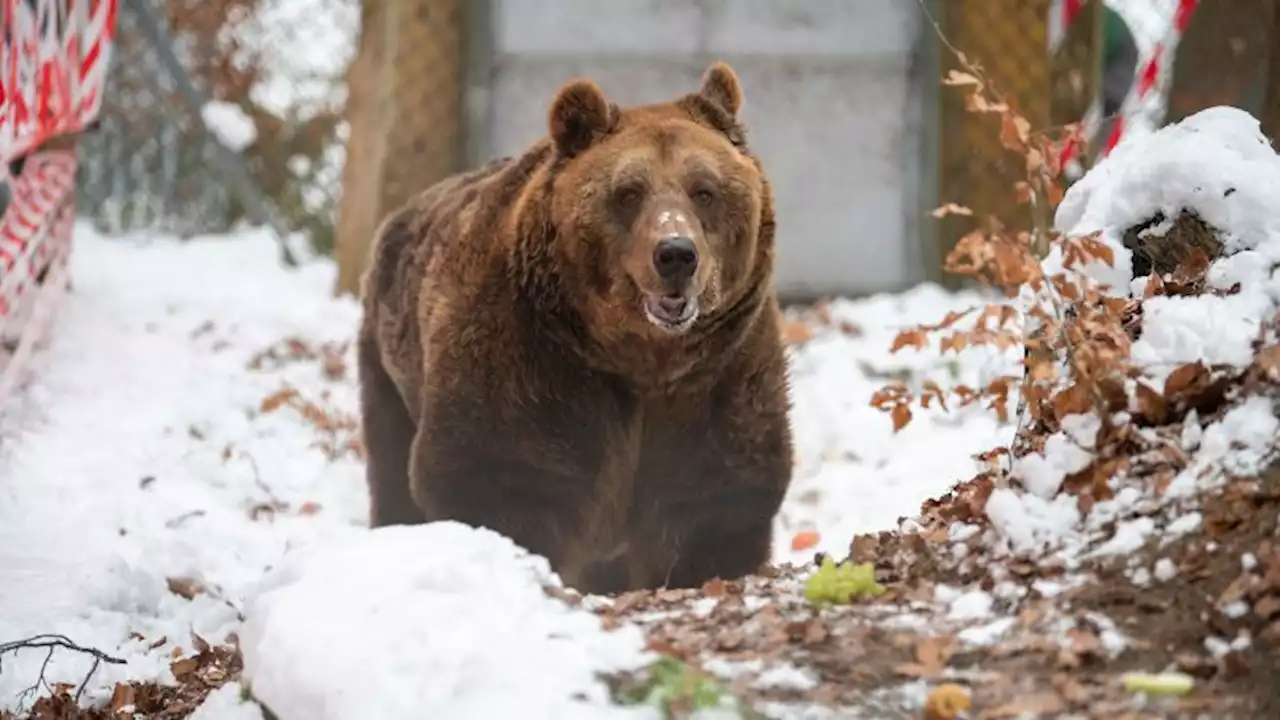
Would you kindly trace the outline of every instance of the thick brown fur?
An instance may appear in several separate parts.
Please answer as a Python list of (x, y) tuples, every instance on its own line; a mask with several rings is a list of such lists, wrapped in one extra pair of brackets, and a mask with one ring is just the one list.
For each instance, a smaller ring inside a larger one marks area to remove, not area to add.
[[(364, 285), (364, 317), (359, 340), (359, 373), (373, 526), (451, 519), (494, 529), (548, 559), (569, 585), (595, 593), (656, 586), (685, 587), (751, 573), (770, 557), (772, 523), (793, 472), (786, 365), (773, 286), (774, 222), (770, 187), (737, 119), (743, 90), (730, 67), (718, 62), (709, 69), (699, 90), (667, 103), (619, 109), (589, 80), (573, 80), (559, 91), (548, 116), (549, 135), (523, 154), (444, 180), (387, 218), (380, 230)], [(675, 281), (654, 270), (657, 244), (676, 236), (689, 238), (699, 261), (687, 279)], [(675, 330), (646, 315), (647, 302), (677, 294), (700, 311), (691, 325)]]

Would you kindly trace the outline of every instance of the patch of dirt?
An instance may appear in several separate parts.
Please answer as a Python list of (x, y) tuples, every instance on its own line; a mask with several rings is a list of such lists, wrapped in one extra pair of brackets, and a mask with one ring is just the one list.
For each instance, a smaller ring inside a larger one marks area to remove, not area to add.
[(1141, 277), (1151, 275), (1153, 271), (1160, 276), (1171, 274), (1189, 262), (1195, 262), (1197, 257), (1211, 258), (1220, 257), (1224, 246), (1216, 231), (1193, 212), (1183, 211), (1172, 221), (1164, 234), (1158, 235), (1150, 232), (1168, 222), (1162, 212), (1146, 222), (1132, 228), (1123, 236), (1123, 245), (1133, 252), (1132, 265), (1133, 277)]

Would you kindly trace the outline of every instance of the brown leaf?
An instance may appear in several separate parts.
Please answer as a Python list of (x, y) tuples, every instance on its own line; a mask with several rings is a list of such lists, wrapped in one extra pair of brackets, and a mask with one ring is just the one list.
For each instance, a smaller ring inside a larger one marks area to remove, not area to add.
[(890, 349), (890, 353), (895, 353), (905, 347), (914, 347), (924, 349), (928, 344), (928, 338), (926, 333), (923, 329), (915, 328), (916, 329), (907, 330), (900, 332), (895, 338)]
[(855, 537), (851, 543), (849, 558), (854, 562), (858, 563), (874, 561), (878, 554), (879, 543), (876, 537), (872, 535), (860, 535)]
[(926, 676), (937, 676), (944, 670), (955, 648), (955, 636), (944, 635), (924, 638), (918, 642), (915, 648), (915, 659), (924, 669)]
[(312, 501), (305, 501), (298, 507), (297, 514), (305, 516), (311, 516), (316, 514), (323, 508), (319, 503)]
[(283, 405), (298, 397), (299, 394), (297, 390), (292, 388), (284, 388), (263, 399), (260, 406), (260, 412), (265, 413), (269, 413), (274, 411)]
[(1208, 374), (1208, 370), (1202, 363), (1196, 362), (1178, 367), (1167, 376), (1163, 393), (1166, 398), (1173, 398), (1185, 392)]
[(1266, 595), (1255, 602), (1253, 606), (1254, 614), (1265, 620), (1270, 620), (1280, 615), (1280, 598), (1275, 595)]
[(1254, 363), (1263, 376), (1273, 381), (1280, 380), (1280, 345), (1270, 345), (1258, 351)]
[(181, 681), (187, 676), (196, 671), (199, 666), (199, 660), (196, 655), (191, 657), (175, 660), (171, 664), (171, 671), (175, 678)]
[(951, 69), (941, 82), (946, 86), (966, 86), (981, 87), (982, 83), (978, 78), (971, 74)]
[(1032, 200), (1033, 194), (1031, 185), (1025, 181), (1017, 181), (1014, 186), (1015, 195), (1019, 204), (1027, 204)]
[(167, 578), (167, 587), (170, 592), (183, 598), (191, 601), (198, 594), (208, 594), (208, 589), (200, 580), (189, 577), (178, 577), (174, 578)]
[(1142, 414), (1152, 425), (1161, 426), (1165, 425), (1169, 419), (1169, 411), (1168, 404), (1163, 396), (1143, 382), (1139, 380), (1136, 384), (1136, 393), (1139, 409)]
[(802, 640), (805, 645), (813, 645), (821, 643), (827, 639), (829, 633), (824, 623), (819, 619), (815, 618), (806, 623)]
[(712, 578), (704, 583), (702, 587), (702, 594), (706, 597), (720, 597), (726, 594), (726, 584), (724, 580), (719, 578)]
[(1103, 648), (1101, 641), (1097, 634), (1090, 630), (1083, 628), (1074, 628), (1068, 631), (1068, 639), (1071, 649), (1081, 657), (1097, 657), (1101, 656)]
[(117, 683), (112, 694), (109, 706), (112, 714), (120, 713), (126, 708), (135, 704), (135, 692), (132, 685), (121, 683)]
[(994, 720), (998, 718), (1005, 718), (1026, 716), (1039, 717), (1051, 716), (1066, 709), (1063, 701), (1058, 693), (1050, 691), (1043, 691), (1024, 694), (1012, 702), (985, 710), (978, 717)]
[(1164, 282), (1158, 273), (1152, 272), (1148, 277), (1143, 290), (1143, 299), (1150, 298), (1162, 294), (1164, 287)]
[(1041, 151), (1034, 149), (1029, 149), (1024, 156), (1027, 172), (1035, 172), (1043, 168), (1045, 160), (1044, 155)]
[(1026, 149), (1030, 130), (1030, 124), (1026, 119), (1011, 113), (1005, 113), (1002, 117), (1001, 129), (999, 138), (1002, 145), (1008, 150), (1021, 153)]
[(901, 676), (915, 678), (922, 678), (927, 674), (926, 669), (922, 664), (913, 662), (896, 664), (893, 668), (894, 673)]
[(949, 202), (931, 211), (930, 214), (936, 218), (940, 218), (952, 215), (967, 216), (972, 216), (973, 212), (970, 208)]
[(211, 647), (209, 643), (201, 636), (192, 630), (191, 635), (192, 643), (197, 652), (202, 654), (210, 651)]
[(899, 431), (907, 425), (912, 420), (912, 414), (909, 407), (906, 403), (900, 403), (894, 407), (891, 412), (891, 416), (895, 433)]
[(800, 344), (813, 338), (813, 332), (809, 325), (799, 321), (787, 320), (782, 323), (782, 338), (784, 343), (791, 344)]
[(1068, 415), (1084, 413), (1092, 407), (1092, 400), (1088, 389), (1083, 382), (1077, 382), (1055, 395), (1052, 401), (1054, 417), (1060, 420)]

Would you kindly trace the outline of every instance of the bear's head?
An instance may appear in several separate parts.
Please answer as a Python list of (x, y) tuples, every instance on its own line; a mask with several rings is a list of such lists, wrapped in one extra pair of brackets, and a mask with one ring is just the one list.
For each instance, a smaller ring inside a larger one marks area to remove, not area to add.
[(573, 80), (560, 89), (549, 110), (549, 129), (554, 155), (549, 222), (554, 226), (557, 261), (574, 283), (587, 324), (599, 335), (621, 338), (636, 335), (679, 336), (740, 300), (770, 278), (774, 224), (769, 187), (758, 160), (747, 151), (738, 115), (744, 99), (738, 77), (727, 64), (716, 62), (705, 72), (699, 89), (672, 102), (623, 108), (608, 101), (599, 86), (588, 80)]

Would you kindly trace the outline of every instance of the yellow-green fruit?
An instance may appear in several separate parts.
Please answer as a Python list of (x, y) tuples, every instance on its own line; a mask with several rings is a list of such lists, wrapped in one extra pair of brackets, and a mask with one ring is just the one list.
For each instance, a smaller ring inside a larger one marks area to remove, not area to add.
[(804, 596), (809, 602), (816, 605), (849, 603), (856, 597), (873, 597), (884, 593), (887, 589), (876, 581), (874, 564), (870, 563), (842, 563), (838, 565), (829, 557), (823, 559), (821, 566), (805, 581)]

